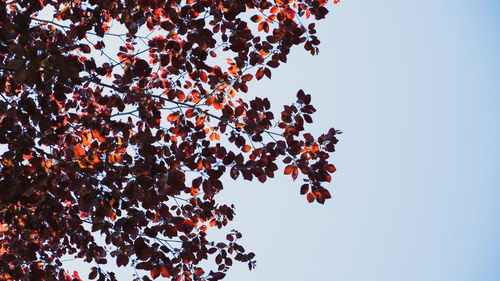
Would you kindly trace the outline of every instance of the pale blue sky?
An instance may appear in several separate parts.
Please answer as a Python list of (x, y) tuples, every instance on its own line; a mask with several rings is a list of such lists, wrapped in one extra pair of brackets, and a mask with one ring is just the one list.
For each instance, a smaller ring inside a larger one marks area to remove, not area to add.
[(321, 43), (319, 56), (311, 57), (298, 48), (289, 58), (289, 62), (274, 73), (271, 81), (255, 83), (250, 87), (252, 94), (269, 97), (277, 111), (281, 104), (292, 102), (296, 91), (301, 88), (313, 95), (313, 102), (318, 110), (312, 131), (318, 135), (332, 126), (344, 131), (334, 157), (338, 170), (330, 187), (334, 197), (323, 206), (309, 204), (298, 194), (300, 182), (294, 183), (287, 177), (280, 177), (264, 184), (243, 182), (227, 184), (222, 198), (237, 205), (237, 216), (233, 225), (244, 233), (244, 246), (257, 253), (258, 267), (250, 273), (245, 265), (237, 265), (229, 272), (227, 280), (288, 280), (367, 281), (500, 280), (500, 113), (500, 1), (464, 1), (458, 0), (390, 1), (346, 0), (333, 8), (325, 21), (317, 25)]

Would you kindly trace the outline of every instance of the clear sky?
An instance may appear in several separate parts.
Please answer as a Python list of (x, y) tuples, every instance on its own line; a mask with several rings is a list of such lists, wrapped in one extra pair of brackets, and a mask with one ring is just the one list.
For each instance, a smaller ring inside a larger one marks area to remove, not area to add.
[(276, 111), (283, 104), (293, 102), (295, 93), (301, 88), (313, 95), (313, 102), (318, 110), (312, 131), (318, 135), (332, 126), (343, 131), (334, 157), (337, 168), (331, 188), (334, 197), (324, 205), (308, 204), (303, 196), (299, 196), (299, 183), (283, 176), (264, 184), (239, 181), (232, 185), (228, 183), (221, 197), (237, 206), (234, 227), (244, 232), (244, 247), (257, 253), (258, 267), (250, 273), (244, 265), (235, 265), (226, 279), (231, 281), (276, 280), (296, 281), (301, 280), (364, 281), (500, 280), (500, 105), (500, 1), (425, 0), (421, 1), (397, 0), (345, 0), (331, 9), (326, 20), (317, 25), (321, 43), (319, 56), (313, 57), (298, 49), (289, 57), (289, 62), (274, 72), (271, 81), (252, 84), (250, 91), (254, 94), (271, 98)]

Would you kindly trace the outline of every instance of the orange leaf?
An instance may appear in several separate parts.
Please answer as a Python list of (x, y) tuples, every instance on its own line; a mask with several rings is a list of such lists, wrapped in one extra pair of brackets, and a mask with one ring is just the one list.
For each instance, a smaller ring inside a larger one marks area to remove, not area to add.
[(243, 81), (247, 82), (252, 80), (253, 76), (252, 74), (246, 74), (242, 76), (241, 79)]
[(200, 78), (202, 82), (206, 83), (208, 80), (207, 74), (203, 71), (200, 71)]
[(264, 73), (264, 69), (263, 68), (259, 68), (258, 71), (257, 70), (255, 77), (256, 75), (257, 80), (259, 80), (263, 77)]
[(194, 115), (194, 109), (192, 108), (190, 108), (186, 110), (185, 114), (187, 118), (192, 118)]
[(197, 163), (197, 169), (198, 171), (202, 170), (204, 166), (203, 164), (203, 160), (200, 158)]
[(109, 216), (110, 220), (113, 222), (114, 222), (117, 216), (118, 215), (114, 212), (111, 212)]
[(294, 167), (293, 171), (292, 172), (292, 176), (293, 180), (297, 180), (296, 179), (298, 175), (298, 171), (297, 167)]
[(0, 227), (0, 233), (7, 232), (9, 229), (8, 225), (6, 224), (1, 224)]
[(336, 167), (334, 165), (330, 164), (326, 166), (326, 170), (331, 173), (335, 172), (336, 171)]
[(100, 161), (100, 157), (99, 159), (98, 155), (91, 155), (87, 160), (91, 163), (99, 163)]
[(52, 161), (50, 160), (46, 160), (48, 161), (43, 161), (42, 163), (42, 167), (43, 167), (47, 170), (51, 168), (52, 166)]
[(166, 278), (170, 277), (170, 275), (165, 265), (162, 265), (160, 271), (161, 269), (161, 275), (164, 277), (168, 277)]
[(192, 187), (190, 190), (191, 190), (191, 194), (192, 196), (196, 196), (199, 192), (199, 190), (195, 188)]
[(314, 143), (311, 147), (311, 151), (314, 153), (318, 151), (319, 149), (319, 147), (317, 143)]
[(90, 131), (86, 131), (88, 132), (84, 132), (82, 136), (82, 145), (86, 147), (89, 147), (91, 143), (92, 139), (92, 135)]
[(115, 153), (114, 153), (110, 155), (108, 159), (110, 163), (121, 163), (122, 161), (122, 157), (123, 159), (122, 155)]
[(152, 270), (151, 268), (150, 274), (153, 279), (156, 279), (160, 274), (160, 270), (159, 268), (155, 266), (155, 268), (154, 266)]
[(242, 147), (242, 151), (245, 152), (245, 153), (250, 151), (251, 150), (251, 146), (249, 145), (245, 145)]
[(264, 28), (264, 26), (265, 22), (261, 22), (258, 26), (258, 31), (262, 31)]
[(177, 90), (176, 95), (179, 101), (183, 101), (185, 99), (185, 95), (184, 92), (180, 91), (178, 91)]
[(255, 15), (250, 18), (252, 20), (250, 21), (257, 22), (258, 22), (262, 20), (262, 17), (259, 15)]
[(294, 166), (293, 165), (290, 165), (286, 166), (286, 167), (284, 171), (284, 174), (287, 175), (292, 173), (294, 169)]
[(85, 155), (85, 151), (84, 150), (80, 144), (78, 144), (74, 149), (75, 156), (78, 158), (80, 158)]
[(316, 196), (314, 194), (310, 193), (307, 194), (307, 199), (309, 203), (312, 203), (316, 198)]
[(276, 19), (276, 15), (274, 14), (271, 15), (267, 18), (266, 19), (267, 22), (271, 23)]
[(175, 113), (170, 113), (167, 117), (167, 121), (168, 121), (172, 122), (178, 119), (179, 117), (179, 113), (177, 112), (173, 112)]
[(192, 102), (195, 103), (199, 103), (197, 102), (201, 101), (201, 94), (197, 91), (193, 90), (191, 94), (192, 94)]
[(105, 142), (106, 140), (106, 138), (101, 135), (99, 131), (95, 130), (93, 132), (93, 136), (97, 138), (99, 142)]

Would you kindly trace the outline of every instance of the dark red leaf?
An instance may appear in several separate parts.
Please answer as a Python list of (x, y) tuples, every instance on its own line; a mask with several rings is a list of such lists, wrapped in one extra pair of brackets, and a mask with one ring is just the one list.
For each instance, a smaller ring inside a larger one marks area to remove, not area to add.
[(98, 272), (96, 267), (92, 267), (91, 272), (89, 274), (88, 278), (91, 279), (91, 280), (96, 278), (98, 273)]
[(259, 15), (255, 15), (250, 18), (252, 20), (250, 21), (257, 22), (258, 22), (262, 20), (262, 17)]
[(300, 194), (303, 195), (307, 193), (308, 193), (309, 189), (309, 185), (307, 184), (303, 184), (300, 189)]

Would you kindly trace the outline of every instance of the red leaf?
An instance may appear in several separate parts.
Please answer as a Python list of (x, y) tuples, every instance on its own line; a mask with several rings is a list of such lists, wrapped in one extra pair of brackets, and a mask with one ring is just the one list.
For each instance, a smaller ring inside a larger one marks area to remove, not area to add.
[(192, 118), (194, 115), (194, 109), (192, 108), (190, 108), (185, 111), (185, 116), (188, 118)]
[(214, 227), (216, 224), (216, 220), (214, 219), (212, 219), (209, 224), (210, 227)]
[(292, 176), (293, 180), (297, 180), (296, 179), (298, 176), (298, 171), (297, 167), (294, 167), (293, 171), (292, 172)]
[(233, 166), (230, 171), (230, 175), (235, 181), (238, 178), (239, 174), (239, 172), (237, 168), (235, 167), (237, 166)]
[(204, 71), (200, 71), (200, 78), (202, 82), (206, 83), (208, 80), (207, 75)]
[(91, 52), (91, 48), (88, 45), (82, 44), (79, 47), (80, 51), (84, 53), (88, 53), (87, 54)]
[(89, 274), (88, 278), (91, 279), (91, 280), (96, 278), (98, 273), (97, 270), (97, 268), (96, 267), (92, 267), (91, 272)]
[(163, 264), (160, 268), (160, 272), (162, 276), (168, 278), (170, 277), (170, 273), (168, 271), (166, 266), (164, 265)]
[(329, 199), (331, 198), (331, 196), (330, 192), (326, 189), (322, 189), (321, 191), (321, 195), (322, 194), (324, 198)]
[(253, 76), (252, 74), (246, 74), (242, 76), (241, 79), (243, 81), (247, 82), (252, 80)]
[(291, 174), (294, 170), (295, 169), (294, 165), (289, 165), (285, 167), (284, 172), (285, 175)]
[(273, 68), (277, 68), (278, 67), (280, 63), (276, 60), (271, 60), (267, 62), (267, 66), (268, 65)]
[(271, 79), (271, 72), (269, 68), (265, 68), (264, 70), (264, 74), (269, 78), (267, 79)]
[(264, 68), (259, 68), (255, 75), (257, 79), (258, 80), (262, 79), (264, 74)]
[(170, 113), (167, 117), (167, 121), (168, 121), (172, 122), (178, 119), (179, 117), (179, 113), (177, 112), (173, 112), (175, 113)]
[(330, 164), (326, 166), (326, 170), (331, 173), (334, 173), (336, 171), (336, 167), (334, 165)]
[(194, 274), (198, 276), (200, 276), (204, 274), (204, 270), (201, 268), (195, 268)]
[(269, 26), (268, 22), (264, 21), (262, 21), (258, 26), (258, 31), (265, 31), (267, 34), (269, 31)]
[(154, 266), (152, 270), (151, 268), (150, 274), (153, 279), (155, 279), (160, 275), (160, 271), (159, 267), (155, 266), (155, 268)]
[(284, 11), (286, 16), (287, 17), (290, 19), (293, 19), (295, 16), (295, 11), (289, 8), (288, 8)]
[(244, 106), (240, 106), (242, 105), (238, 106), (235, 110), (235, 112), (234, 116), (236, 117), (240, 116), (244, 113), (245, 109)]
[(308, 193), (306, 197), (307, 197), (307, 201), (310, 203), (315, 202), (313, 201), (317, 198), (316, 197), (314, 194), (310, 193)]

